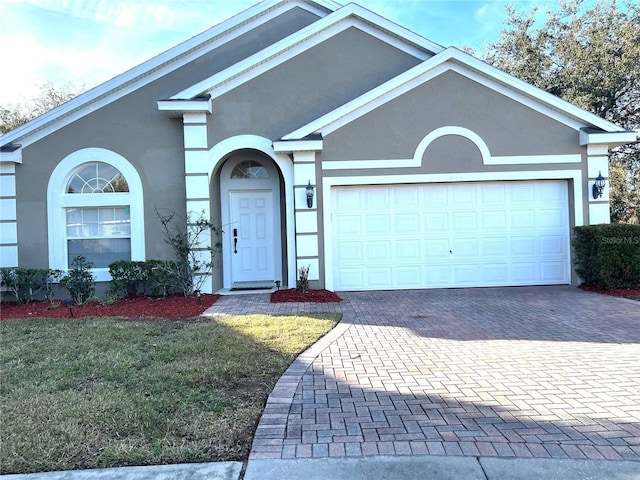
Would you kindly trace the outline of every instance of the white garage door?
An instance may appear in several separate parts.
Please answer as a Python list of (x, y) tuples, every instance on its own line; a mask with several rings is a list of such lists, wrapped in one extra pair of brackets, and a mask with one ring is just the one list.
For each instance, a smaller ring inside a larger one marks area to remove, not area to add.
[(567, 183), (563, 181), (542, 181), (538, 182), (513, 182), (333, 187), (332, 192), (332, 272), (335, 290), (360, 290), (561, 284), (570, 283), (568, 200)]

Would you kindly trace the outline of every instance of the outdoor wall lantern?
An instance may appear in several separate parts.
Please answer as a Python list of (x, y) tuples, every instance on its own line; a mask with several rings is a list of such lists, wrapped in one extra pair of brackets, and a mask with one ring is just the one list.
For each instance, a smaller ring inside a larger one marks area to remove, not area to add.
[(599, 174), (596, 178), (592, 188), (592, 194), (594, 199), (596, 199), (602, 196), (605, 185), (605, 178), (601, 175), (600, 171)]
[(306, 192), (307, 204), (308, 208), (312, 208), (313, 207), (314, 189), (309, 180), (308, 184), (306, 187)]

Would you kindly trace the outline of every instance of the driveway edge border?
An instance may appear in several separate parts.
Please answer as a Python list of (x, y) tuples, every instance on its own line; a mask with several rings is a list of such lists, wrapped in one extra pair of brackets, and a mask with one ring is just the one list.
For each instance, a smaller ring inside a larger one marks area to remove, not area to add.
[(255, 433), (250, 453), (249, 460), (262, 459), (280, 459), (282, 452), (282, 441), (285, 437), (288, 416), (295, 394), (304, 374), (319, 355), (332, 343), (346, 332), (352, 325), (351, 314), (343, 313), (343, 317), (334, 328), (297, 357), (287, 369), (278, 381), (268, 398), (266, 404)]

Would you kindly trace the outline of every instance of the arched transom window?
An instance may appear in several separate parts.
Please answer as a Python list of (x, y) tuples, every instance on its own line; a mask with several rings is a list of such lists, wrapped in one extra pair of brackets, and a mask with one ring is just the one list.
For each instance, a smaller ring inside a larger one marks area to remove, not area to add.
[(102, 149), (84, 149), (68, 156), (57, 167), (51, 177), (48, 191), (49, 207), (49, 243), (51, 268), (68, 269), (76, 256), (83, 255), (94, 267), (94, 274), (98, 280), (109, 280), (108, 265), (116, 260), (144, 260), (144, 243), (142, 189), (138, 174), (128, 161), (113, 152)]
[(269, 174), (267, 170), (264, 165), (259, 162), (252, 160), (247, 160), (239, 163), (234, 168), (231, 173), (231, 178), (235, 179), (239, 179), (246, 178), (244, 179), (261, 178), (269, 178)]
[(78, 168), (73, 172), (67, 185), (66, 192), (70, 194), (76, 193), (83, 194), (129, 192), (129, 188), (126, 179), (120, 171), (111, 165), (101, 162), (91, 162)]

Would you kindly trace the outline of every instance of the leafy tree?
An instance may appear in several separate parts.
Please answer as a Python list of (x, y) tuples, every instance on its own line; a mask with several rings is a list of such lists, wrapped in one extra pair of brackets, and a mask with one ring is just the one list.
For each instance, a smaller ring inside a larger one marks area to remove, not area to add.
[(47, 82), (39, 86), (39, 93), (26, 103), (22, 103), (6, 105), (0, 105), (0, 134), (6, 133), (32, 120), (58, 106), (74, 98), (85, 91), (84, 85), (79, 87), (70, 82), (61, 85), (57, 85), (51, 82)]
[[(521, 12), (512, 7), (507, 7), (507, 20), (498, 40), (488, 46), (484, 53), (485, 60), (500, 69), (629, 130), (640, 130), (640, 4), (630, 0), (624, 5), (612, 0), (605, 0), (587, 9), (584, 0), (562, 0), (557, 10), (548, 9), (542, 23), (538, 18), (538, 6), (529, 12)], [(636, 222), (640, 221), (640, 146), (636, 144), (613, 148), (610, 160), (610, 189), (612, 221)]]

